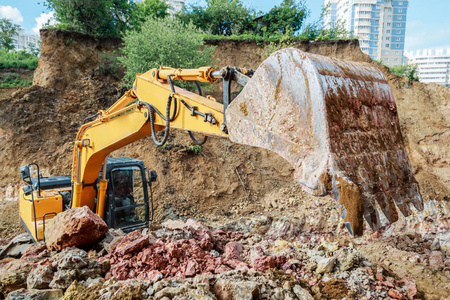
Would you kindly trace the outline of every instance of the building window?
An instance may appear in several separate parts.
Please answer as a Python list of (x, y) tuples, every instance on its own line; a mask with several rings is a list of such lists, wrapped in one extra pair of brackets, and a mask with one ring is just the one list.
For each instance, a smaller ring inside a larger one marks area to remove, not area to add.
[(391, 26), (391, 23), (387, 23), (386, 26), (389, 27)]
[(398, 3), (399, 5), (403, 5), (403, 1), (399, 1)]
[(389, 55), (389, 51), (385, 51), (385, 55)]
[(400, 37), (396, 37), (396, 41), (400, 41), (401, 40)]
[(394, 58), (394, 61), (397, 62), (400, 60), (398, 58)]
[(393, 10), (390, 8), (386, 8), (387, 13), (388, 12), (391, 12)]
[(401, 30), (397, 30), (397, 34), (401, 34), (403, 32)]
[(400, 8), (399, 10), (398, 8), (398, 13), (402, 13), (403, 11), (404, 10)]
[(400, 44), (396, 44), (396, 48), (400, 48)]
[(398, 15), (400, 16), (397, 16), (398, 21), (399, 20), (402, 20), (402, 16)]
[(389, 41), (390, 39), (390, 37), (386, 37), (386, 40)]
[(401, 23), (397, 23), (397, 27), (401, 27)]
[(392, 15), (387, 15), (387, 19), (390, 20), (392, 19)]
[(390, 30), (386, 30), (386, 33), (389, 34), (390, 34)]
[(388, 62), (389, 60), (389, 58), (385, 58), (385, 61)]
[(389, 44), (385, 44), (385, 47), (388, 48), (389, 48)]
[(379, 24), (379, 20), (375, 20), (375, 24)]

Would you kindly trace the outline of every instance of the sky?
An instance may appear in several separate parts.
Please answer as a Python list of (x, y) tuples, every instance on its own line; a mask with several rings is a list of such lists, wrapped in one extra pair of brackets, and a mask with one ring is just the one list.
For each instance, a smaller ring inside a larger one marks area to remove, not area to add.
[[(407, 18), (405, 49), (409, 51), (414, 50), (443, 48), (450, 49), (450, 17), (448, 16), (450, 11), (450, 0), (410, 0)], [(0, 18), (6, 17), (11, 19), (17, 24), (21, 25), (28, 34), (38, 34), (40, 28), (52, 17), (53, 13), (46, 8), (43, 4), (45, 0), (0, 0)], [(255, 8), (258, 11), (268, 12), (274, 6), (280, 4), (282, 0), (241, 0), (246, 6)], [(307, 7), (312, 11), (306, 22), (313, 22), (319, 19), (324, 0), (305, 0)], [(185, 0), (189, 4), (204, 4), (205, 0)]]

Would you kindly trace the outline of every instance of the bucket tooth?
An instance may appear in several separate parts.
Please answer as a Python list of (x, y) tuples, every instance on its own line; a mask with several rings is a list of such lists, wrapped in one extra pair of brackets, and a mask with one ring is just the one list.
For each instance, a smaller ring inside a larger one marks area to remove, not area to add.
[(421, 195), (403, 143), (395, 101), (387, 80), (381, 71), (370, 64), (344, 61), (303, 52), (293, 48), (287, 48), (276, 52), (262, 63), (239, 95), (228, 107), (226, 115), (230, 141), (268, 149), (277, 153), (294, 166), (294, 178), (308, 192), (315, 195), (331, 194), (341, 205), (345, 222), (350, 224), (353, 235), (362, 235), (363, 219), (375, 230), (382, 226), (383, 214), (390, 223), (398, 219), (397, 207), (406, 217), (411, 213), (410, 204), (420, 210), (423, 206)]

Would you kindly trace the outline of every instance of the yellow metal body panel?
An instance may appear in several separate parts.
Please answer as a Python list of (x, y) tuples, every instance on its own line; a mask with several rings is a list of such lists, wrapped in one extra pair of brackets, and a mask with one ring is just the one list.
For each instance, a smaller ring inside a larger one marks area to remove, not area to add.
[[(60, 213), (63, 209), (63, 200), (59, 192), (67, 189), (59, 189), (45, 190), (41, 191), (41, 197), (38, 197), (37, 192), (34, 192), (34, 204), (35, 214), (33, 211), (33, 204), (31, 194), (26, 196), (20, 188), (19, 201), (19, 209), (21, 220), (29, 232), (36, 241), (43, 240), (43, 216), (47, 213)], [(46, 222), (56, 215), (48, 215), (44, 218)], [(37, 224), (37, 237), (36, 234), (36, 226)], [(36, 224), (35, 220), (34, 215), (36, 215)]]

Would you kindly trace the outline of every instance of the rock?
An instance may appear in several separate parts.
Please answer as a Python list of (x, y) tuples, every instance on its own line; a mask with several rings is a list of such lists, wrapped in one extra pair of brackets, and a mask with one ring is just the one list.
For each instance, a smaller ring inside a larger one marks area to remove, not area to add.
[(5, 300), (58, 300), (62, 298), (63, 296), (63, 291), (59, 289), (40, 289), (42, 290), (34, 289), (27, 290), (25, 289), (19, 289), (8, 294), (8, 295)]
[(29, 247), (33, 245), (33, 241), (28, 233), (23, 233), (13, 238), (0, 252), (0, 259), (4, 257), (9, 257), (18, 258), (22, 256), (22, 255)]
[(77, 273), (76, 270), (72, 270), (62, 269), (55, 272), (55, 273), (52, 281), (50, 282), (49, 287), (55, 289), (61, 289), (65, 290), (66, 289), (71, 285), (73, 281), (75, 281), (77, 277)]
[(47, 252), (47, 247), (45, 244), (41, 243), (37, 244), (35, 244), (26, 249), (21, 258), (24, 259), (30, 258), (39, 257), (46, 255), (48, 251)]
[(444, 262), (445, 258), (444, 254), (440, 251), (432, 251), (429, 258), (429, 263), (431, 268), (435, 270), (442, 270), (444, 267)]
[(124, 239), (122, 239), (118, 245), (116, 247), (114, 251), (116, 255), (118, 255), (122, 256), (129, 253), (134, 253), (139, 251), (143, 248), (149, 244), (149, 238), (147, 235), (143, 236), (140, 231), (137, 230), (126, 235)]
[(290, 240), (296, 237), (301, 231), (301, 225), (297, 223), (292, 222), (288, 220), (278, 220), (272, 222), (270, 227), (266, 235), (274, 239), (283, 239)]
[(238, 242), (232, 241), (225, 245), (224, 252), (224, 257), (228, 259), (235, 259), (242, 260), (241, 254), (242, 255), (244, 249), (242, 244)]
[(305, 289), (304, 289), (299, 285), (295, 285), (293, 289), (293, 291), (299, 300), (314, 300), (314, 299), (309, 292)]
[(87, 252), (81, 249), (75, 248), (66, 248), (61, 252), (57, 254), (54, 258), (54, 267), (58, 267), (58, 270), (65, 269), (80, 269), (88, 266), (89, 262), (89, 257)]
[(335, 257), (331, 257), (329, 258), (323, 258), (318, 261), (317, 264), (316, 272), (319, 274), (328, 273), (332, 271), (336, 261), (336, 259)]
[(49, 288), (49, 285), (53, 278), (54, 273), (51, 267), (47, 265), (40, 265), (30, 272), (27, 278), (27, 289), (31, 290), (32, 289), (45, 289)]
[(182, 295), (186, 293), (186, 289), (182, 286), (178, 286), (180, 287), (166, 287), (157, 292), (154, 297), (156, 298), (154, 299), (160, 299), (164, 297), (169, 297), (167, 298), (171, 299), (178, 295)]
[(32, 263), (24, 260), (18, 259), (14, 259), (6, 264), (1, 270), (0, 277), (0, 294), (4, 293), (5, 294), (11, 291), (13, 291), (21, 288), (25, 288), (27, 283), (27, 277), (35, 265)]
[(45, 235), (47, 247), (52, 250), (56, 250), (58, 251), (68, 247), (85, 247), (93, 244), (102, 238), (108, 230), (107, 224), (97, 215), (90, 210), (87, 206), (69, 209), (59, 214), (50, 220), (46, 228)]
[(214, 285), (213, 290), (213, 294), (220, 300), (227, 300), (240, 299), (244, 300), (259, 299), (259, 287), (258, 283), (251, 281), (236, 282), (228, 279), (223, 278), (219, 278)]
[(398, 290), (394, 289), (390, 289), (388, 292), (388, 294), (391, 298), (396, 299), (404, 299), (402, 295)]

